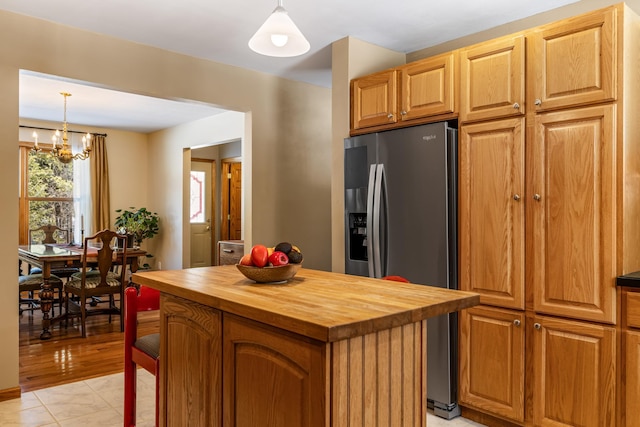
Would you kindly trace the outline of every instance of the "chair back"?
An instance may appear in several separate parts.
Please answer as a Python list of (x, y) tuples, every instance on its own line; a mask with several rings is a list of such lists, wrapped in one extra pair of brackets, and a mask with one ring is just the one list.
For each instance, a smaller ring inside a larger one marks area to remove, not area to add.
[(127, 287), (125, 291), (124, 302), (125, 311), (124, 315), (125, 341), (125, 351), (131, 351), (130, 349), (136, 341), (137, 333), (137, 312), (144, 311), (159, 310), (160, 306), (160, 292), (151, 288), (141, 285), (139, 292), (134, 285)]
[(32, 243), (50, 244), (57, 243), (70, 243), (69, 235), (70, 236), (69, 230), (61, 228), (55, 225), (47, 224), (34, 229), (29, 230), (29, 242)]
[[(126, 265), (127, 250), (126, 245), (127, 235), (119, 234), (111, 230), (105, 229), (92, 236), (85, 237), (83, 247), (82, 272), (82, 283), (85, 284), (88, 271), (88, 267), (93, 267), (92, 274), (100, 274), (100, 281), (95, 288), (106, 287), (110, 287), (106, 280), (108, 275), (116, 264)], [(126, 268), (120, 268), (120, 282), (125, 286)]]

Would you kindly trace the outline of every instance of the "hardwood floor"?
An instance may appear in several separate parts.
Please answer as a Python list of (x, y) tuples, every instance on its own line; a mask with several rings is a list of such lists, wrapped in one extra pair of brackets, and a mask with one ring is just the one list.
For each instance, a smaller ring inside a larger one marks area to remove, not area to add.
[[(19, 380), (22, 393), (26, 392), (110, 374), (123, 372), (123, 335), (120, 331), (119, 317), (114, 316), (110, 325), (108, 322), (108, 315), (93, 316), (87, 319), (87, 338), (81, 338), (78, 319), (65, 329), (64, 324), (54, 324), (51, 330), (53, 337), (47, 341), (40, 340), (42, 313), (38, 310), (31, 312), (25, 311), (19, 317)], [(139, 336), (159, 331), (159, 311), (139, 313)]]

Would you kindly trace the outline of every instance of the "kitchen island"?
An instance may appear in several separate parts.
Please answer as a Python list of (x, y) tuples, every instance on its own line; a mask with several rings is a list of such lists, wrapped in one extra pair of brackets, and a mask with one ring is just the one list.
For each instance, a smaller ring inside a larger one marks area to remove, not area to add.
[(246, 278), (232, 265), (178, 270), (140, 272), (133, 275), (133, 282), (161, 290), (161, 318), (160, 425), (219, 426), (367, 426), (426, 426), (426, 319), (479, 304), (478, 294), (314, 270), (302, 268), (294, 278), (283, 284), (258, 284)]

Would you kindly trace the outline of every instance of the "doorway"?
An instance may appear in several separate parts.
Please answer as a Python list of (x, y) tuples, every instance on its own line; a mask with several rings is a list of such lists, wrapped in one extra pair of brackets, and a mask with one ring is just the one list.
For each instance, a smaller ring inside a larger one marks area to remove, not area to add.
[[(192, 181), (189, 187), (195, 183), (196, 188), (191, 188), (185, 202), (193, 206), (187, 208), (190, 214), (185, 213), (185, 233), (189, 234), (189, 253), (187, 257), (190, 267), (212, 266), (218, 263), (218, 242), (222, 240), (242, 240), (244, 235), (243, 231), (242, 208), (243, 189), (242, 178), (242, 141), (239, 139), (206, 146), (192, 147), (190, 157), (190, 172), (188, 179)], [(206, 205), (202, 208), (207, 212), (196, 218), (192, 214), (200, 211), (199, 198), (198, 194), (203, 188), (210, 188), (204, 192), (211, 196), (211, 208), (207, 211)], [(193, 175), (204, 174), (202, 178), (193, 181)], [(207, 184), (206, 174), (210, 175), (211, 184)]]
[(221, 174), (221, 229), (220, 240), (242, 240), (241, 216), (242, 208), (241, 202), (242, 198), (242, 166), (241, 159), (226, 159), (222, 161)]

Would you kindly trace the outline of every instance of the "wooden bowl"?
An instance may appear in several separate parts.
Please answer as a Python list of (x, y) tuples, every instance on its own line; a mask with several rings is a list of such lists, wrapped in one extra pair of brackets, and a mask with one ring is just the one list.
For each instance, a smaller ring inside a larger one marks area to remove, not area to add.
[(301, 268), (302, 264), (288, 264), (283, 266), (259, 267), (236, 264), (237, 269), (246, 277), (258, 283), (283, 283), (294, 277), (298, 270)]

